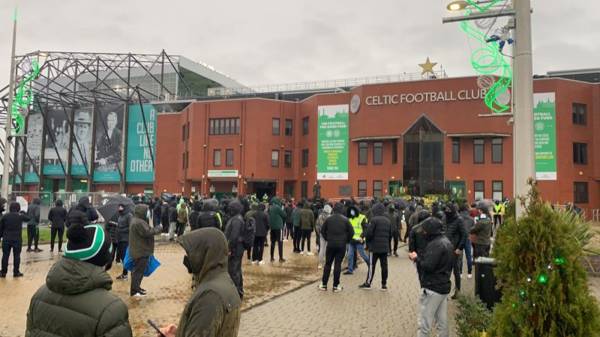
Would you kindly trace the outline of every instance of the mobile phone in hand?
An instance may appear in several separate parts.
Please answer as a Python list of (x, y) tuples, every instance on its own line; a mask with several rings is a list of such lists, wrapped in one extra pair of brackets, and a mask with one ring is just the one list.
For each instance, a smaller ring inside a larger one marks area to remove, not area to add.
[(166, 337), (160, 330), (160, 329), (156, 324), (156, 323), (149, 319), (148, 318), (147, 322), (151, 327), (155, 329), (158, 334), (162, 337)]

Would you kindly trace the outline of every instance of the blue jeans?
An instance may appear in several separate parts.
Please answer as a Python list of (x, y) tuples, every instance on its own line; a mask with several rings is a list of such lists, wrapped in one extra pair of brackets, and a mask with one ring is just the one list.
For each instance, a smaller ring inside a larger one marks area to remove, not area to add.
[(367, 265), (371, 264), (368, 256), (365, 252), (364, 247), (364, 245), (360, 243), (351, 242), (349, 245), (348, 250), (348, 272), (352, 273), (354, 269), (354, 251), (356, 250), (360, 255), (366, 263)]
[(468, 274), (472, 274), (473, 257), (472, 256), (472, 246), (470, 241), (467, 237), (465, 244), (464, 250), (467, 262), (468, 272)]

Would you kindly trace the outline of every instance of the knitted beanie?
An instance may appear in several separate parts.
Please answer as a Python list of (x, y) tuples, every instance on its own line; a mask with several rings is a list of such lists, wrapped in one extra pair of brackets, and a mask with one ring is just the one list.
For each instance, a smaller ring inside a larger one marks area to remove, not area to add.
[(107, 236), (102, 226), (98, 225), (88, 225), (84, 226), (79, 224), (75, 224), (70, 227), (67, 232), (68, 243), (64, 255), (64, 257), (86, 262), (103, 267), (109, 262), (112, 248), (110, 240)]

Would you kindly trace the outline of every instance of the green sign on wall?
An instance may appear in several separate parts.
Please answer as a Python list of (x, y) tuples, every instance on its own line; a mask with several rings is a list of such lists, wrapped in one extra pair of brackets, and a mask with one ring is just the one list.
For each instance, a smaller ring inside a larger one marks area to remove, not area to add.
[(141, 106), (138, 104), (129, 106), (128, 132), (126, 182), (143, 183), (152, 183), (154, 180), (154, 168), (153, 157), (155, 160), (156, 116), (156, 111), (152, 104), (143, 104), (143, 116)]
[(318, 106), (318, 141), (317, 164), (317, 180), (348, 180), (348, 162), (349, 140), (349, 105), (332, 105), (330, 106)]
[(556, 116), (555, 93), (536, 93), (534, 96), (534, 131), (535, 153), (535, 167), (537, 180), (557, 180), (556, 139)]

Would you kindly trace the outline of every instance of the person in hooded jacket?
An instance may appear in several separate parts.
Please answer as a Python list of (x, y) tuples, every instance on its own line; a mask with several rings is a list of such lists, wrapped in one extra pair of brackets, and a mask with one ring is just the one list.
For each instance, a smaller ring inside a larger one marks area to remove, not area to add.
[(321, 232), (324, 222), (331, 216), (332, 208), (329, 204), (325, 204), (321, 213), (317, 219), (316, 224), (316, 234), (320, 241), (318, 256), (318, 269), (321, 269), (325, 263), (325, 255), (327, 244), (327, 242), (322, 235)]
[(20, 204), (17, 202), (12, 202), (9, 206), (9, 213), (3, 215), (0, 219), (0, 239), (2, 239), (2, 261), (0, 273), (0, 278), (5, 278), (8, 271), (8, 263), (11, 251), (12, 249), (13, 257), (13, 277), (22, 277), (23, 275), (20, 271), (20, 256), (22, 248), (22, 223), (30, 220), (29, 217), (22, 212), (20, 212)]
[(144, 272), (148, 264), (149, 259), (154, 253), (154, 244), (155, 242), (154, 235), (161, 233), (162, 227), (150, 227), (147, 216), (148, 210), (148, 206), (144, 204), (137, 204), (134, 209), (134, 216), (131, 220), (129, 234), (129, 253), (134, 262), (134, 267), (132, 271), (132, 276), (130, 290), (130, 295), (137, 297), (146, 296), (146, 291), (140, 287), (144, 276)]
[(199, 228), (198, 221), (202, 207), (202, 202), (198, 200), (195, 200), (192, 206), (192, 211), (189, 216), (190, 230), (194, 230)]
[(161, 224), (163, 229), (162, 232), (163, 235), (168, 235), (169, 227), (169, 205), (167, 201), (163, 200), (162, 199), (161, 208)]
[(479, 217), (474, 226), (470, 232), (470, 240), (473, 246), (473, 258), (475, 259), (480, 256), (485, 257), (489, 256), (490, 249), (491, 245), (491, 233), (493, 224), (488, 207), (479, 207)]
[(268, 209), (270, 233), (270, 239), (271, 243), (270, 252), (271, 262), (275, 262), (274, 256), (275, 244), (277, 243), (278, 247), (279, 257), (279, 262), (283, 262), (287, 261), (283, 257), (283, 239), (282, 232), (287, 216), (286, 212), (282, 207), (281, 202), (278, 197), (273, 197), (272, 201), (272, 205)]
[[(409, 237), (408, 244), (409, 242), (409, 254), (413, 252), (417, 252), (417, 255), (422, 256), (428, 243), (424, 230), (422, 229), (422, 225), (424, 221), (431, 217), (431, 213), (426, 210), (421, 210), (418, 214), (418, 224), (412, 227)], [(413, 260), (417, 269), (417, 274), (420, 279), (421, 273), (419, 267), (415, 260)]]
[(293, 224), (292, 213), (293, 211), (292, 202), (286, 202), (284, 211), (286, 215), (285, 220), (285, 225), (283, 238), (285, 241), (289, 240), (290, 236), (293, 238)]
[(162, 205), (161, 201), (159, 197), (155, 197), (152, 206), (152, 213), (153, 227), (157, 227), (161, 225), (161, 217)]
[(346, 246), (350, 241), (354, 235), (354, 231), (350, 222), (344, 215), (344, 205), (338, 202), (334, 207), (334, 214), (326, 219), (321, 230), (321, 234), (327, 242), (325, 267), (324, 265), (323, 272), (322, 282), (319, 286), (319, 290), (326, 291), (328, 282), (330, 276), (332, 264), (334, 264), (333, 288), (333, 292), (340, 292), (344, 289), (340, 284), (341, 264), (346, 251)]
[(78, 223), (70, 225), (67, 234), (68, 241), (64, 257), (58, 260), (51, 268), (46, 277), (46, 281), (32, 297), (27, 314), (26, 337), (47, 336), (76, 337), (128, 337), (132, 335), (128, 317), (128, 309), (124, 302), (117, 296), (111, 293), (112, 281), (111, 277), (105, 272), (104, 268), (110, 257), (111, 244), (108, 236), (100, 225), (83, 225)]
[(446, 221), (446, 229), (445, 234), (453, 245), (455, 258), (453, 269), (455, 289), (455, 293), (451, 296), (452, 300), (457, 298), (461, 288), (461, 280), (463, 256), (463, 252), (467, 237), (467, 233), (464, 227), (463, 221), (457, 212), (457, 206), (453, 203), (447, 203), (443, 209)]
[(265, 212), (265, 204), (262, 203), (257, 206), (259, 208), (251, 215), (255, 220), (255, 236), (252, 251), (252, 262), (258, 265), (264, 265), (263, 257), (266, 238), (269, 228), (269, 218)]
[(223, 230), (222, 220), (220, 215), (218, 212), (218, 201), (215, 199), (208, 199), (203, 201), (202, 210), (199, 215), (198, 220), (197, 228), (202, 228), (213, 227), (218, 229)]
[[(118, 206), (117, 231), (117, 246), (116, 257), (117, 261), (124, 261), (126, 252), (129, 245), (129, 239), (130, 227), (133, 217), (131, 209), (122, 204)], [(128, 276), (128, 272), (123, 263), (123, 269), (121, 274), (116, 278), (119, 280), (127, 280)]]
[(238, 335), (241, 315), (241, 301), (235, 285), (228, 274), (228, 251), (226, 238), (220, 230), (208, 227), (185, 234), (179, 241), (186, 254), (183, 262), (189, 273), (194, 274), (195, 289), (183, 311), (178, 326), (172, 324), (161, 328), (162, 334), (167, 337), (185, 337), (189, 336), (206, 337), (234, 337)]
[[(473, 218), (469, 214), (468, 204), (464, 203), (459, 207), (459, 215), (461, 218), (466, 233), (470, 233), (473, 228), (475, 223)], [(472, 268), (473, 264), (472, 249), (472, 245), (469, 236), (465, 240), (465, 245), (464, 250), (467, 263), (467, 278), (470, 279), (472, 278)]]
[(299, 253), (301, 252), (300, 248), (300, 244), (302, 236), (302, 231), (300, 225), (300, 213), (303, 207), (303, 201), (297, 203), (292, 212), (293, 233), (292, 235), (293, 239), (294, 253)]
[[(42, 250), (38, 248), (39, 236), (40, 210), (41, 200), (38, 198), (34, 198), (32, 202), (28, 207), (27, 214), (30, 219), (27, 225), (27, 234), (28, 244), (27, 253), (32, 251), (37, 252), (41, 252)], [(34, 250), (31, 249), (32, 243), (34, 243)]]
[(369, 248), (369, 265), (366, 282), (358, 287), (364, 289), (371, 289), (371, 285), (373, 280), (375, 270), (378, 260), (381, 261), (381, 270), (382, 284), (381, 291), (387, 291), (388, 265), (387, 260), (390, 249), (389, 244), (392, 234), (392, 225), (389, 219), (386, 215), (386, 207), (381, 203), (376, 203), (371, 210), (372, 215), (366, 230), (365, 236), (367, 244)]
[(235, 200), (228, 204), (228, 208), (231, 216), (225, 228), (225, 234), (228, 244), (229, 249), (228, 266), (228, 271), (238, 291), (240, 298), (243, 298), (244, 292), (243, 287), (242, 264), (242, 260), (245, 249), (243, 243), (243, 232), (245, 224), (244, 220), (241, 214), (243, 207), (239, 201)]
[(58, 251), (62, 253), (62, 246), (64, 234), (65, 223), (67, 216), (67, 210), (63, 207), (63, 203), (60, 199), (55, 202), (55, 207), (49, 210), (48, 218), (51, 228), (51, 235), (50, 252), (54, 252), (54, 245), (57, 234), (58, 234)]
[[(386, 215), (389, 219), (392, 226), (392, 235), (389, 242), (390, 250), (390, 255), (393, 251), (393, 256), (398, 257), (397, 251), (399, 240), (400, 242), (401, 224), (400, 217), (396, 211), (396, 208), (394, 204), (389, 204), (388, 206)], [(393, 241), (393, 249), (392, 246), (392, 239)]]
[(418, 325), (418, 337), (429, 337), (433, 329), (434, 322), (437, 323), (439, 337), (449, 337), (449, 330), (447, 312), (448, 295), (451, 289), (451, 285), (450, 278), (455, 259), (454, 254), (454, 246), (447, 237), (442, 234), (442, 222), (435, 217), (431, 217), (424, 221), (421, 226), (428, 242), (423, 255), (419, 255), (415, 252), (410, 252), (409, 257), (416, 262), (421, 272), (420, 282), (421, 288), (421, 294), (419, 302), (420, 310)]
[[(303, 202), (303, 208), (299, 211), (301, 234), (302, 237), (301, 242), (301, 255), (314, 255), (311, 251), (311, 235), (314, 229), (315, 225), (315, 219), (313, 211), (312, 211), (308, 202)], [(307, 251), (305, 251), (305, 244), (306, 242)]]

